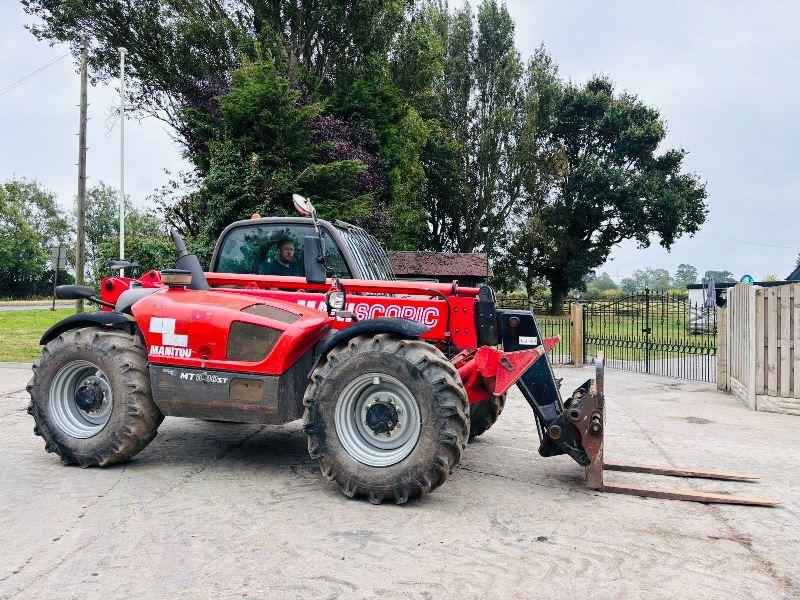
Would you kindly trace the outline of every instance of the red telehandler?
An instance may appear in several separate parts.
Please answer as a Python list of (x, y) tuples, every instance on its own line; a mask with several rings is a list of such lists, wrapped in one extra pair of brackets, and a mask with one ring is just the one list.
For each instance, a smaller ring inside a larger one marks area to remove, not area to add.
[[(533, 410), (543, 456), (567, 454), (585, 468), (587, 485), (596, 490), (706, 502), (770, 505), (774, 501), (726, 495), (632, 487), (603, 481), (603, 471), (612, 469), (704, 478), (753, 480), (747, 475), (603, 462), (604, 410), (602, 357), (597, 362), (597, 375), (562, 400), (546, 354), (557, 339), (542, 339), (534, 316), (526, 311), (497, 309), (491, 287), (394, 280), (383, 250), (364, 230), (342, 223), (320, 221), (308, 200), (295, 196), (295, 205), (304, 218), (256, 218), (231, 224), (220, 237), (207, 273), (176, 232), (171, 233), (178, 255), (177, 268), (135, 277), (111, 276), (102, 281), (100, 298), (92, 287), (60, 286), (58, 296), (67, 299), (84, 298), (101, 306), (97, 312), (75, 314), (54, 325), (42, 336), (43, 353), (34, 365), (29, 389), (36, 434), (67, 464), (102, 467), (127, 460), (152, 441), (165, 415), (237, 422), (279, 424), (302, 418), (310, 455), (319, 462), (323, 475), (349, 496), (363, 496), (376, 504), (388, 499), (400, 504), (440, 486), (459, 464), (469, 438), (488, 430), (501, 411), (507, 390), (515, 383)], [(137, 266), (118, 259), (108, 264), (116, 270)]]

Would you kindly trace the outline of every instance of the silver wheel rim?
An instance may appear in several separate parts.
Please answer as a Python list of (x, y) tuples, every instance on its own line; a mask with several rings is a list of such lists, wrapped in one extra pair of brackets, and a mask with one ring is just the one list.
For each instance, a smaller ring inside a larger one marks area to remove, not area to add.
[[(101, 431), (109, 421), (113, 405), (113, 393), (108, 379), (101, 369), (88, 361), (79, 360), (67, 363), (57, 372), (50, 386), (49, 402), (53, 423), (66, 434), (73, 437), (83, 439), (92, 437)], [(102, 396), (102, 400), (97, 407), (87, 410), (82, 409), (77, 403), (76, 396), (80, 388), (95, 387)]]
[[(418, 402), (408, 388), (398, 378), (382, 373), (369, 373), (358, 376), (350, 382), (338, 397), (335, 412), (336, 431), (340, 442), (349, 455), (362, 464), (378, 467), (386, 467), (400, 462), (412, 452), (420, 436), (421, 420)], [(391, 415), (390, 423), (394, 423), (388, 432), (377, 432), (374, 428), (376, 413)]]

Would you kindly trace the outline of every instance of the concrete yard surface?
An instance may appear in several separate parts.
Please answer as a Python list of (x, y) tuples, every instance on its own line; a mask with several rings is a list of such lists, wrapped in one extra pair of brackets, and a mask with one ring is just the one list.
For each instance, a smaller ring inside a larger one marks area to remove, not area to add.
[[(615, 481), (779, 498), (783, 504), (776, 508), (710, 505), (599, 493), (584, 489), (581, 468), (568, 457), (540, 458), (532, 411), (515, 389), (497, 425), (467, 448), (461, 467), (433, 494), (399, 507), (348, 499), (321, 477), (317, 466), (308, 456), (299, 421), (286, 426), (259, 426), (167, 418), (152, 444), (127, 464), (106, 469), (65, 467), (33, 433), (33, 420), (27, 413), (27, 369), (1, 368), (0, 373), (0, 533), (0, 598), (520, 598), (541, 598), (557, 594), (574, 598), (800, 598), (800, 417), (752, 412), (711, 385), (609, 370), (606, 374), (607, 417), (606, 458), (622, 461), (750, 472), (763, 475), (760, 483), (712, 482), (608, 472)], [(557, 368), (567, 393), (592, 375), (592, 369)]]

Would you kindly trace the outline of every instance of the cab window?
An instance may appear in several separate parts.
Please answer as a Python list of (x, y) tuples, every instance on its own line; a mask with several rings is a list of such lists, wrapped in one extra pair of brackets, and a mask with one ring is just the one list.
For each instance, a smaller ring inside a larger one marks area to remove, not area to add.
[[(213, 271), (225, 273), (299, 276), (305, 276), (302, 243), (305, 236), (316, 235), (312, 225), (260, 224), (256, 225), (237, 227), (229, 232), (223, 241)], [(325, 248), (327, 265), (336, 271), (341, 278), (348, 278), (352, 276), (337, 245), (324, 228), (321, 228)]]

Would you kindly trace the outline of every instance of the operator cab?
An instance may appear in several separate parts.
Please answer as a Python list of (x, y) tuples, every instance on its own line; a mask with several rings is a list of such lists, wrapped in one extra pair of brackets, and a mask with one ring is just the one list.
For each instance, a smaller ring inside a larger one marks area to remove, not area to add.
[[(303, 238), (316, 235), (313, 219), (300, 217), (267, 217), (238, 221), (228, 226), (221, 234), (212, 257), (210, 272), (266, 275), (305, 276), (303, 249)], [(330, 222), (319, 219), (320, 236), (324, 244), (326, 265), (344, 279), (394, 280), (394, 276), (386, 254), (376, 239), (361, 228), (340, 221)]]

